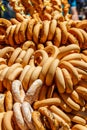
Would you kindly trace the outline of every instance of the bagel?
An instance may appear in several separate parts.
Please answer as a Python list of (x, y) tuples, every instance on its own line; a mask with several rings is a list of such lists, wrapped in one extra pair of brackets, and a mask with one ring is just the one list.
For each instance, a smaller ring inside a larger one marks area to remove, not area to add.
[(26, 51), (24, 50), (22, 50), (15, 61), (17, 63), (22, 63), (22, 61), (26, 53)]
[(46, 51), (42, 50), (36, 50), (34, 54), (34, 61), (36, 65), (38, 65), (43, 66), (43, 65), (46, 61), (48, 59), (48, 55)]
[(58, 98), (62, 101), (61, 102), (59, 105), (60, 108), (64, 111), (70, 113), (72, 110), (64, 101), (55, 91), (53, 94), (53, 98)]
[[(22, 71), (21, 64), (17, 63), (15, 64), (14, 64), (10, 67), (8, 69), (4, 77), (3, 83), (4, 87), (5, 87), (9, 90), (11, 90), (10, 86), (11, 88), (11, 85), (9, 81), (8, 83), (8, 78), (12, 73), (15, 69), (16, 71), (16, 68), (21, 68), (20, 71)], [(13, 74), (12, 79), (14, 76)], [(18, 70), (17, 69), (17, 71), (18, 71)], [(16, 73), (15, 72), (15, 74), (16, 74)]]
[(29, 68), (26, 73), (22, 81), (23, 87), (26, 92), (30, 86), (29, 85), (30, 79), (32, 74), (35, 69), (35, 68), (36, 67), (33, 66), (29, 67)]
[(59, 93), (64, 93), (66, 88), (65, 83), (64, 77), (62, 71), (58, 66), (56, 69), (55, 76), (55, 80), (57, 88)]
[(87, 56), (83, 53), (80, 54), (83, 61), (87, 63)]
[(61, 35), (62, 39), (61, 42), (62, 44), (66, 44), (68, 37), (67, 27), (66, 26), (64, 22), (62, 22), (58, 23), (58, 24), (61, 30)]
[(83, 20), (81, 21), (76, 24), (76, 28), (79, 28), (85, 30), (87, 26), (87, 20)]
[(46, 75), (45, 82), (47, 86), (51, 86), (53, 82), (54, 77), (56, 72), (56, 69), (59, 63), (59, 60), (58, 59), (54, 59), (48, 70), (47, 74)]
[(71, 75), (70, 75), (68, 70), (64, 68), (62, 68), (62, 70), (65, 82), (66, 90), (65, 89), (66, 93), (71, 93), (73, 90), (73, 84), (72, 80)]
[(70, 63), (74, 66), (79, 68), (83, 70), (87, 70), (87, 63), (79, 60), (70, 60), (69, 63)]
[(54, 45), (58, 47), (60, 46), (62, 37), (61, 30), (60, 28), (56, 27), (55, 34), (53, 40)]
[(39, 78), (44, 82), (46, 75), (50, 66), (54, 59), (55, 58), (52, 57), (48, 58), (48, 59), (44, 64), (41, 71)]
[(87, 128), (85, 126), (78, 124), (77, 124), (73, 126), (72, 129), (73, 130), (87, 130)]
[(16, 27), (16, 25), (12, 25), (11, 29), (9, 33), (8, 41), (10, 45), (14, 47), (15, 45), (14, 39), (13, 38)]
[(65, 56), (60, 60), (63, 61), (76, 60), (81, 60), (81, 54), (77, 53), (72, 53), (70, 54)]
[(22, 83), (24, 77), (26, 74), (26, 73), (30, 67), (30, 65), (26, 65), (23, 70), (20, 76), (19, 75), (19, 79)]
[(3, 85), (3, 81), (7, 72), (9, 68), (10, 67), (5, 67), (7, 68), (4, 68), (0, 75), (0, 92), (3, 92), (4, 88)]
[(21, 104), (17, 102), (16, 102), (13, 107), (13, 112), (15, 120), (17, 124), (20, 129), (21, 130), (28, 130), (28, 127), (25, 122), (23, 118), (23, 116), (21, 112)]
[(13, 100), (12, 93), (10, 91), (6, 91), (5, 96), (5, 110), (7, 111), (11, 111), (13, 107)]
[(34, 26), (36, 23), (35, 19), (32, 19), (28, 21), (27, 30), (27, 38), (28, 40), (32, 40), (33, 36), (33, 30)]
[(22, 103), (24, 101), (25, 93), (22, 86), (21, 82), (18, 80), (14, 80), (12, 83), (12, 92), (13, 98), (15, 102), (19, 102)]
[(39, 38), (40, 32), (42, 28), (42, 24), (39, 22), (35, 24), (33, 31), (33, 40), (37, 45), (39, 41)]
[(39, 76), (42, 69), (42, 67), (41, 66), (37, 66), (33, 72), (32, 73), (30, 79), (29, 86), (36, 80), (37, 80)]
[(85, 101), (84, 100), (79, 94), (76, 90), (73, 90), (70, 96), (72, 99), (80, 105), (83, 106), (85, 105)]
[[(70, 63), (66, 61), (63, 61), (59, 63), (59, 67), (62, 68), (66, 68), (70, 73), (72, 77), (73, 84), (76, 85), (77, 84), (79, 80), (79, 76), (78, 72), (74, 66)], [(76, 59), (75, 61), (77, 61)]]
[(81, 117), (80, 117), (76, 115), (71, 115), (70, 113), (69, 117), (70, 116), (71, 121), (77, 123), (75, 124), (86, 125), (86, 120)]
[(51, 43), (49, 42), (45, 42), (48, 44), (50, 44), (48, 45), (43, 49), (47, 52), (47, 53), (49, 57), (53, 57), (56, 58), (59, 52), (58, 48), (54, 45), (50, 45)]
[(64, 93), (62, 94), (61, 95), (61, 96), (66, 104), (72, 109), (77, 111), (80, 110), (80, 105), (75, 102), (73, 102), (75, 101), (71, 99), (71, 97)]
[(12, 121), (13, 111), (9, 111), (5, 113), (3, 118), (2, 121), (2, 126), (3, 130), (7, 129), (8, 130), (14, 130), (14, 126), (12, 125)]
[(9, 26), (6, 30), (5, 38), (5, 42), (8, 46), (9, 45), (9, 41), (8, 40), (10, 31), (11, 31), (12, 26)]
[(49, 28), (48, 39), (47, 37), (48, 41), (51, 41), (53, 39), (55, 32), (57, 24), (56, 20), (54, 19), (52, 20), (51, 20)]
[(68, 41), (72, 44), (74, 44), (79, 45), (79, 41), (78, 40), (74, 35), (69, 32), (68, 33)]
[(13, 53), (14, 49), (13, 47), (8, 47), (10, 46), (3, 48), (0, 50), (0, 57), (5, 58), (6, 56), (6, 54)]
[(20, 26), (18, 34), (20, 43), (22, 43), (26, 41), (26, 37), (25, 33), (27, 28), (28, 23), (28, 19), (25, 19), (21, 24), (21, 26)]
[(0, 130), (4, 130), (2, 128), (2, 122), (5, 112), (1, 112), (0, 115)]
[(49, 86), (47, 93), (47, 98), (52, 98), (53, 96), (54, 91), (55, 87), (54, 83), (53, 85)]
[(78, 28), (73, 28), (75, 27), (71, 28), (68, 30), (68, 31), (78, 39), (80, 46), (81, 48), (84, 43), (84, 38), (82, 34)]
[(33, 48), (35, 51), (35, 43), (32, 41), (28, 41), (24, 42), (24, 44), (22, 45), (22, 49), (27, 51), (29, 47), (30, 48)]
[(87, 88), (86, 88), (82, 86), (78, 86), (77, 85), (76, 90), (81, 97), (86, 100), (87, 100), (87, 95), (86, 97), (87, 93)]
[(65, 47), (66, 46), (59, 47), (59, 52), (57, 56), (58, 59), (62, 59), (63, 57), (67, 55), (73, 51), (76, 52), (80, 52), (80, 47), (79, 46), (75, 44), (70, 44), (72, 45), (69, 45)]
[(21, 23), (18, 23), (16, 26), (16, 28), (14, 32), (14, 40), (16, 44), (20, 44), (19, 37), (18, 33), (21, 25)]
[(31, 104), (38, 100), (40, 91), (43, 83), (40, 79), (38, 79), (34, 81), (29, 88), (26, 93), (24, 100), (30, 103)]
[(21, 107), (21, 109), (23, 116), (24, 120), (26, 123), (29, 129), (30, 129), (34, 130), (35, 129), (35, 125), (34, 127), (32, 119), (32, 114), (33, 110), (30, 104), (29, 103), (24, 101)]
[(87, 48), (85, 45), (83, 45), (87, 43), (87, 32), (82, 29), (79, 29), (83, 36), (84, 40), (84, 44), (83, 44), (82, 43), (82, 48)]
[(78, 72), (81, 76), (81, 79), (87, 80), (87, 72), (81, 69), (77, 68), (76, 68)]
[(15, 49), (10, 58), (8, 62), (8, 64), (10, 67), (13, 63), (14, 64), (15, 61), (19, 54), (21, 53), (22, 49), (19, 47)]
[(41, 31), (40, 39), (40, 43), (44, 43), (43, 44), (46, 42), (48, 35), (50, 23), (51, 22), (47, 20), (46, 19), (43, 23)]
[(48, 98), (50, 99), (45, 99), (40, 101), (36, 101), (33, 105), (34, 109), (39, 109), (37, 108), (47, 106), (54, 105), (59, 106), (61, 102), (61, 99), (57, 98)]
[(46, 99), (48, 90), (48, 87), (46, 85), (42, 85), (39, 96), (39, 101), (42, 100)]
[(21, 67), (17, 67), (19, 68), (14, 69), (12, 73), (12, 74), (9, 75), (8, 78), (9, 81), (14, 81), (20, 74), (23, 70), (23, 68)]
[(26, 53), (23, 59), (22, 65), (25, 66), (28, 64), (29, 64), (30, 59), (34, 52), (35, 51), (31, 48), (29, 48), (26, 52)]
[(50, 110), (49, 110), (45, 107), (40, 107), (38, 111), (44, 116), (46, 117), (50, 125), (51, 129), (57, 130), (59, 128), (59, 124), (57, 120), (51, 112)]
[(38, 130), (41, 129), (42, 130), (46, 130), (41, 120), (41, 116), (40, 112), (36, 111), (34, 111), (33, 110), (32, 115), (33, 122), (35, 126)]
[(53, 105), (51, 107), (50, 105), (50, 110), (54, 113), (58, 115), (62, 118), (63, 118), (64, 121), (68, 123), (72, 122), (71, 121), (71, 120), (68, 115), (67, 115), (59, 108)]
[(25, 19), (24, 18), (20, 13), (16, 13), (16, 19), (20, 22), (21, 22)]
[(1, 24), (6, 28), (7, 28), (11, 25), (12, 25), (10, 21), (4, 18), (0, 18), (0, 24)]
[(5, 112), (4, 103), (5, 98), (5, 94), (0, 94), (0, 112)]
[(12, 18), (10, 20), (13, 25), (16, 24), (20, 23), (19, 22), (17, 19), (13, 18)]

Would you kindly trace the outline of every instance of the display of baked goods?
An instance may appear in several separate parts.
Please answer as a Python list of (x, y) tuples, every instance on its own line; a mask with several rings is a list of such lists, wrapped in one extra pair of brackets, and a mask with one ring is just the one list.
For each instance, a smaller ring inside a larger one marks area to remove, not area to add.
[[(68, 13), (70, 5), (68, 4), (67, 0), (33, 0), (9, 0), (10, 4), (16, 12), (16, 17), (9, 20), (0, 17), (0, 130), (87, 130), (87, 20), (77, 21), (73, 21), (70, 14)], [(31, 15), (26, 15), (29, 13)]]

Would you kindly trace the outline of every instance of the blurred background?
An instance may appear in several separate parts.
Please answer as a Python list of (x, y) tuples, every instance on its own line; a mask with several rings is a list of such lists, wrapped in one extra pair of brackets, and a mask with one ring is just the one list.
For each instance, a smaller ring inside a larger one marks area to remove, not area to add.
[(77, 2), (77, 9), (79, 17), (80, 20), (85, 19), (87, 19), (87, 0), (79, 0), (75, 1)]
[(0, 0), (0, 17), (8, 19), (15, 17), (15, 13), (12, 8), (9, 4), (9, 0)]

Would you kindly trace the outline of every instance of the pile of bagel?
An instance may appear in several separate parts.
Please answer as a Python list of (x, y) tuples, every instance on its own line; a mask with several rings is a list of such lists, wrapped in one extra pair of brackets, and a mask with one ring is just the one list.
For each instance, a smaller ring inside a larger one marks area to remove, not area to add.
[(70, 4), (69, 6), (68, 0), (17, 0), (19, 1), (13, 0), (9, 0), (10, 5), (12, 6), (15, 11), (15, 12), (19, 13), (24, 17), (25, 17), (30, 14), (31, 17), (34, 18), (38, 17), (38, 20), (42, 20), (40, 21), (47, 20), (53, 20), (51, 19), (62, 20), (60, 21), (64, 20), (68, 20), (72, 17), (71, 16), (68, 12), (69, 12)]
[[(29, 41), (33, 41), (37, 49), (39, 43), (40, 44), (44, 45), (44, 47), (46, 46), (46, 42), (50, 41), (54, 45), (58, 47), (65, 45), (71, 44), (75, 44), (79, 45), (81, 49), (83, 49), (87, 48), (87, 20), (79, 21), (72, 21), (74, 20), (66, 21), (58, 22), (58, 21), (54, 19), (50, 21), (49, 20), (39, 21), (35, 20), (37, 19), (29, 18), (25, 18), (25, 19), (20, 18), (21, 20), (21, 22), (17, 21), (16, 19), (11, 21), (14, 23), (10, 23), (12, 22), (5, 19), (1, 18), (0, 21), (1, 25), (0, 26), (1, 32), (0, 37), (0, 41), (1, 45), (5, 44), (13, 47), (17, 47), (23, 44), (24, 42)], [(19, 17), (18, 14), (17, 16)]]
[[(10, 4), (16, 12), (16, 17), (9, 20), (0, 17), (0, 130), (87, 130), (87, 20), (77, 21), (73, 21), (68, 13), (69, 7), (67, 0), (61, 0), (63, 1), (55, 0), (20, 0), (16, 1), (14, 0), (10, 0)], [(25, 13), (30, 13), (30, 16)], [(63, 3), (64, 8), (61, 7)], [(61, 15), (63, 11), (64, 15)]]

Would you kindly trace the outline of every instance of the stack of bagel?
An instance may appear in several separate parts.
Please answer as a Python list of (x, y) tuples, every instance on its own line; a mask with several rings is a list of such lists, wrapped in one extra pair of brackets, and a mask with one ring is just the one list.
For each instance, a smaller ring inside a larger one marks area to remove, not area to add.
[[(16, 12), (16, 17), (9, 20), (0, 17), (0, 130), (87, 130), (87, 20), (77, 21), (73, 21), (68, 13), (69, 7), (67, 0), (20, 0), (16, 1), (10, 0), (10, 4)], [(31, 13), (30, 17), (27, 13)], [(62, 9), (62, 3), (64, 7)]]

